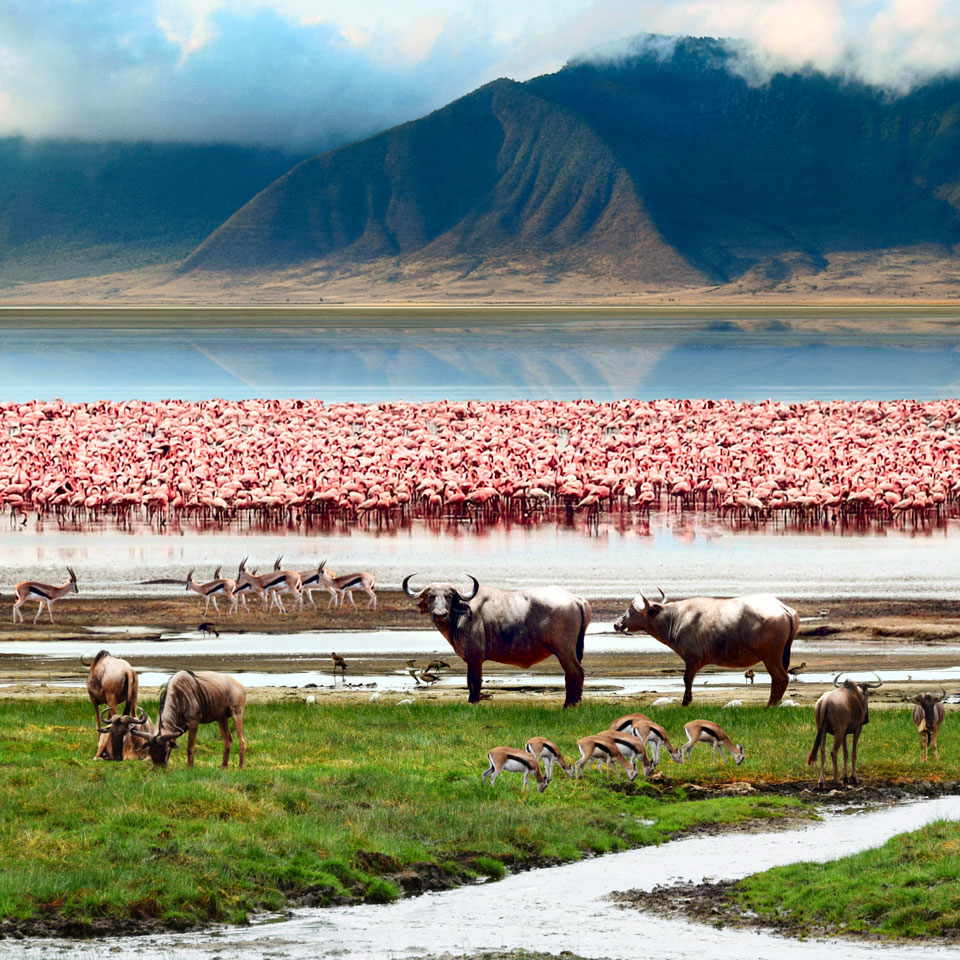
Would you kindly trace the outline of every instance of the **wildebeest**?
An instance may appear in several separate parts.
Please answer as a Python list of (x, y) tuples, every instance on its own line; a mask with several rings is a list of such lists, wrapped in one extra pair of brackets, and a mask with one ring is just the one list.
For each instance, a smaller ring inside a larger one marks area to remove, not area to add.
[(135, 729), (130, 729), (133, 735), (143, 739), (154, 764), (165, 766), (178, 737), (188, 732), (187, 761), (190, 768), (194, 763), (194, 750), (198, 725), (206, 723), (218, 722), (224, 745), (222, 767), (228, 766), (232, 738), (227, 723), (232, 716), (239, 745), (239, 769), (244, 768), (245, 750), (242, 721), (246, 695), (245, 688), (231, 676), (215, 672), (182, 670), (175, 674), (161, 692), (156, 733), (151, 734)]
[(826, 744), (825, 739), (827, 734), (833, 735), (834, 740), (831, 754), (833, 763), (833, 782), (839, 785), (837, 755), (841, 742), (843, 747), (844, 763), (844, 783), (848, 782), (847, 771), (848, 756), (847, 737), (852, 735), (852, 759), (850, 783), (857, 784), (856, 771), (857, 745), (863, 726), (869, 722), (868, 694), (870, 690), (882, 686), (882, 681), (856, 683), (848, 678), (842, 685), (837, 684), (839, 673), (834, 679), (835, 689), (826, 692), (817, 701), (815, 707), (816, 737), (807, 761), (808, 765), (815, 762), (817, 751), (820, 750), (820, 769), (818, 786), (823, 786)]
[(86, 688), (93, 705), (95, 716), (95, 725), (99, 728), (101, 723), (100, 706), (107, 705), (107, 718), (115, 713), (119, 713), (119, 704), (124, 703), (123, 713), (129, 715), (136, 714), (138, 692), (138, 677), (130, 663), (125, 660), (111, 656), (107, 650), (101, 649), (89, 663), (81, 656), (80, 661), (85, 666), (89, 666)]
[(153, 723), (141, 708), (136, 716), (115, 714), (108, 718), (105, 711), (101, 715), (102, 725), (97, 728), (100, 735), (95, 759), (112, 760), (118, 761), (136, 759), (148, 759), (149, 753), (145, 740), (130, 735), (131, 728), (136, 727), (151, 735), (154, 731)]
[(938, 731), (945, 717), (945, 709), (942, 701), (948, 695), (942, 687), (942, 695), (938, 696), (931, 693), (919, 694), (911, 699), (914, 704), (913, 721), (921, 738), (922, 763), (927, 761), (928, 749), (932, 744), (936, 759), (939, 760), (937, 741)]
[(651, 602), (641, 593), (633, 600), (625, 613), (613, 625), (617, 632), (629, 633), (643, 631), (669, 647), (685, 661), (683, 706), (691, 703), (693, 678), (704, 665), (713, 664), (723, 667), (744, 668), (762, 661), (771, 677), (771, 688), (768, 706), (777, 705), (788, 686), (787, 666), (790, 660), (790, 649), (799, 624), (796, 612), (771, 595), (761, 594), (725, 599), (698, 597), (668, 602), (661, 589), (661, 602)]
[(565, 707), (576, 706), (581, 700), (584, 677), (582, 665), (585, 633), (593, 612), (588, 602), (555, 585), (516, 592), (482, 586), (472, 575), (474, 590), (467, 596), (462, 596), (452, 582), (431, 582), (418, 593), (412, 593), (408, 585), (413, 574), (402, 580), (404, 594), (418, 602), (420, 613), (432, 615), (433, 623), (467, 666), (467, 680), (470, 704), (481, 700), (482, 664), (487, 660), (528, 668), (552, 655), (556, 656), (565, 674)]

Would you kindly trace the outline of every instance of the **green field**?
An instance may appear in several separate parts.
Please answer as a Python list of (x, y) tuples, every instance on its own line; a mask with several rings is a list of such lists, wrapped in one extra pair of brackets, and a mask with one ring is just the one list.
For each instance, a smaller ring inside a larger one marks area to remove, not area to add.
[(747, 878), (736, 885), (730, 895), (739, 910), (750, 911), (799, 935), (829, 932), (833, 934), (874, 935), (890, 938), (960, 937), (960, 823), (938, 822), (918, 831), (894, 837), (880, 848), (824, 864), (804, 863), (777, 868)]
[[(221, 749), (215, 724), (201, 729), (195, 770), (186, 769), (184, 748), (175, 752), (166, 772), (138, 762), (92, 762), (95, 740), (88, 702), (77, 701), (6, 701), (0, 708), (0, 918), (70, 931), (90, 922), (130, 930), (138, 923), (186, 926), (213, 920), (239, 922), (258, 911), (281, 909), (293, 902), (323, 903), (396, 898), (405, 877), (426, 872), (455, 880), (509, 869), (657, 842), (704, 824), (727, 824), (804, 812), (795, 799), (761, 794), (693, 799), (689, 784), (721, 780), (793, 780), (810, 775), (804, 763), (812, 740), (812, 710), (702, 710), (700, 715), (718, 719), (746, 750), (746, 763), (714, 765), (708, 747), (698, 746), (683, 767), (664, 757), (661, 780), (629, 785), (594, 774), (576, 783), (559, 773), (545, 793), (520, 793), (520, 777), (504, 773), (494, 789), (480, 783), (488, 748), (501, 744), (521, 746), (529, 735), (549, 736), (573, 759), (577, 737), (605, 728), (622, 708), (593, 702), (571, 711), (529, 705), (457, 704), (308, 706), (302, 703), (250, 704), (245, 717), (247, 770), (219, 769)], [(931, 775), (960, 780), (960, 755), (947, 720), (941, 739), (942, 762), (922, 767), (907, 711), (875, 711), (862, 743), (861, 772), (867, 778)], [(691, 711), (670, 707), (647, 712), (678, 736)]]

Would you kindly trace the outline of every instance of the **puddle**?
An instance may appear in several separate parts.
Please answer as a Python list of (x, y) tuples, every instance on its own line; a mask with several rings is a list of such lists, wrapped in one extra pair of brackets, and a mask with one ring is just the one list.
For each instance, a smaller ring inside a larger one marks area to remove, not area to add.
[[(778, 865), (807, 860), (824, 861), (880, 845), (893, 835), (918, 828), (934, 819), (960, 819), (960, 797), (945, 797), (856, 814), (828, 813), (823, 822), (795, 830), (771, 834), (769, 840), (740, 833), (680, 840), (669, 844), (600, 857), (565, 866), (514, 875), (495, 883), (473, 885), (389, 904), (302, 910), (289, 920), (210, 932), (76, 942), (51, 940), (0, 943), (0, 956), (39, 958), (63, 953), (73, 958), (138, 958), (161, 955), (170, 960), (260, 958), (359, 960), (520, 949), (557, 954), (567, 949), (584, 957), (632, 960), (640, 953), (651, 960), (683, 960), (708, 956), (714, 960), (819, 960), (826, 948), (838, 949), (836, 941), (795, 941), (752, 930), (714, 929), (671, 918), (652, 917), (637, 910), (623, 910), (606, 898), (613, 890), (648, 889), (660, 884), (734, 879)], [(908, 960), (952, 956), (956, 949), (843, 941), (838, 951), (847, 960)]]

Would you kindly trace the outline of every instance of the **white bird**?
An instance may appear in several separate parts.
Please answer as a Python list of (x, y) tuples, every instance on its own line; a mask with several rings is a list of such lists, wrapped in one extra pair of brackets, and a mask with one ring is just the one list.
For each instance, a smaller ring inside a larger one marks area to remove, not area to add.
[(781, 701), (779, 705), (781, 707), (798, 707), (800, 706), (797, 702), (792, 699), (787, 698)]
[(305, 699), (305, 703), (309, 705), (314, 704), (316, 699), (314, 695), (310, 694)]
[(677, 697), (661, 697), (654, 700), (651, 704), (651, 706), (655, 706), (666, 705), (677, 701)]
[(414, 704), (416, 700), (412, 699), (408, 698), (409, 699), (404, 699), (400, 701), (398, 701), (398, 705)]
[(734, 699), (724, 704), (723, 708), (735, 708), (743, 706), (743, 701), (738, 699)]

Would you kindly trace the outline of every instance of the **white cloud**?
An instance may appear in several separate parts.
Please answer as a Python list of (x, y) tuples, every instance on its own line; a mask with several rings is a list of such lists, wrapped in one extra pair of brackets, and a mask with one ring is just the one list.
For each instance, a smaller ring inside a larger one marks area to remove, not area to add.
[(227, 140), (315, 148), (361, 136), (431, 110), (500, 75), (522, 79), (559, 68), (566, 61), (591, 49), (594, 56), (614, 57), (628, 50), (626, 39), (644, 33), (742, 38), (751, 54), (740, 59), (740, 69), (757, 83), (782, 69), (819, 69), (899, 90), (960, 65), (960, 4), (955, 0), (524, 0), (447, 0), (165, 0), (2, 0), (0, 7), (0, 133), (94, 138)]

